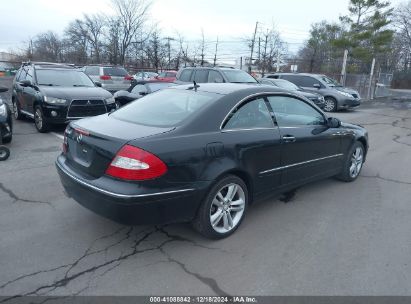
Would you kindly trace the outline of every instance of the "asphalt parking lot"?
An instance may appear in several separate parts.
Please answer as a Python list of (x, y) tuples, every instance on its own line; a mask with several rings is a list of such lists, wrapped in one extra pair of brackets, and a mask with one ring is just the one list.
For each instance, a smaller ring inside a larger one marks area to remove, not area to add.
[(35, 295), (210, 295), (218, 294), (240, 295), (411, 295), (411, 156), (411, 103), (406, 101), (393, 102), (389, 100), (366, 105), (354, 111), (342, 112), (334, 115), (344, 121), (358, 123), (368, 128), (370, 137), (370, 148), (367, 161), (359, 178), (353, 183), (345, 183), (330, 179), (308, 185), (300, 189), (294, 199), (287, 204), (275, 199), (258, 203), (251, 208), (239, 230), (229, 238), (218, 241), (206, 240), (194, 232), (188, 224), (128, 227), (119, 225), (96, 215), (65, 196), (53, 163), (60, 152), (62, 130), (46, 134), (39, 134), (30, 120), (16, 122), (10, 160), (0, 163), (0, 296)]

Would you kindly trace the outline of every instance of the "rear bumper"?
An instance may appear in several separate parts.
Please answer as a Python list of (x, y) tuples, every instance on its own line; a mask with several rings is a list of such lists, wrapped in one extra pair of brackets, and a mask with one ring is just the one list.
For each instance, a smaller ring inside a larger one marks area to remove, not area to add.
[(119, 223), (128, 225), (145, 224), (161, 224), (177, 222), (187, 222), (194, 218), (206, 188), (206, 185), (202, 183), (181, 188), (163, 189), (164, 190), (144, 188), (134, 183), (134, 193), (120, 193), (97, 186), (90, 181), (86, 180), (79, 176), (64, 164), (64, 157), (60, 156), (55, 163), (63, 186), (68, 196), (72, 198), (86, 208), (102, 216)]

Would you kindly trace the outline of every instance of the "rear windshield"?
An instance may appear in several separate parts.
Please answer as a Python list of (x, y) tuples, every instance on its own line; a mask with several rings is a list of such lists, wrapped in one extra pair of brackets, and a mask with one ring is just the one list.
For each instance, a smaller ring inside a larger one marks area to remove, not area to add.
[(229, 82), (234, 83), (257, 83), (257, 81), (250, 75), (244, 71), (238, 70), (222, 70), (222, 71), (226, 76)]
[(146, 96), (135, 101), (123, 107), (111, 114), (115, 118), (132, 123), (160, 127), (172, 127), (177, 125), (194, 114), (198, 112), (218, 99), (222, 95), (205, 92), (196, 92), (189, 90), (166, 89)]
[(63, 70), (51, 69), (37, 69), (36, 72), (37, 81), (38, 85), (55, 86), (65, 86), (72, 87), (70, 86), (79, 87), (94, 87), (95, 85), (91, 80), (84, 72), (76, 70), (67, 70), (61, 69)]
[(106, 67), (108, 68), (103, 68), (104, 75), (111, 76), (118, 76), (123, 77), (127, 75), (128, 74), (126, 70), (124, 68), (114, 67)]

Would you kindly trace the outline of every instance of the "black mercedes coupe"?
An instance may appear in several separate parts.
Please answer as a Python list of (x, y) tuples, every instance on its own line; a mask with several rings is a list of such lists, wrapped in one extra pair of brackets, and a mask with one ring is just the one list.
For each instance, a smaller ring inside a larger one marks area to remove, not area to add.
[(317, 107), (305, 98), (272, 86), (236, 84), (210, 84), (194, 84), (171, 87), (143, 97), (112, 113), (73, 122), (66, 128), (62, 154), (58, 157), (56, 164), (62, 183), (68, 195), (87, 208), (115, 221), (127, 224), (152, 224), (191, 221), (196, 230), (210, 238), (221, 238), (229, 236), (239, 227), (248, 208), (254, 201), (290, 191), (309, 182), (334, 176), (346, 182), (354, 181), (361, 171), (368, 148), (368, 135), (364, 127), (340, 122), (337, 118), (328, 117)]

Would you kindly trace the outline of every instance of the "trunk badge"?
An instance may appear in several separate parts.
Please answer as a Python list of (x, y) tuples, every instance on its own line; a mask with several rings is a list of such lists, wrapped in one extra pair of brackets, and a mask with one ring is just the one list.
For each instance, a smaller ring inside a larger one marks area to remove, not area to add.
[(79, 134), (77, 137), (76, 141), (79, 143), (81, 143), (83, 137), (82, 134)]

